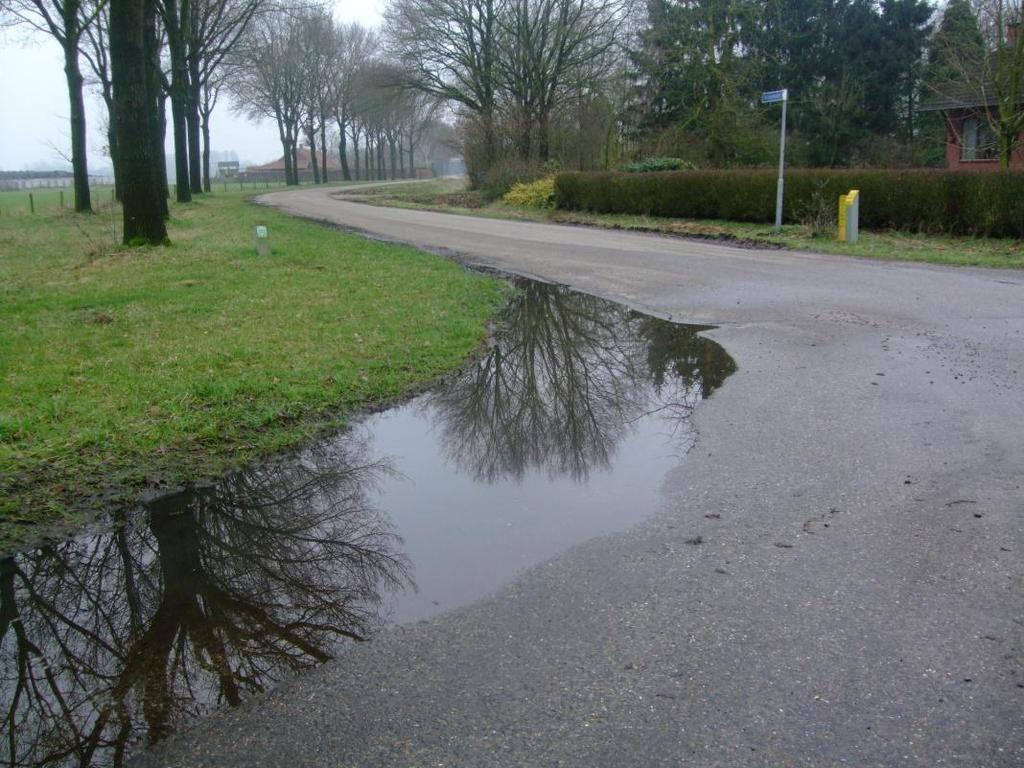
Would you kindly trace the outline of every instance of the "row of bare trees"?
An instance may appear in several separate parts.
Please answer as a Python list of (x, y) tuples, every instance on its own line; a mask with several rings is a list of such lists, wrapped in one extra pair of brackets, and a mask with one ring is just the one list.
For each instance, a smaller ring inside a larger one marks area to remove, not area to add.
[(412, 177), (416, 164), (416, 149), (425, 132), (435, 127), (442, 101), (433, 94), (409, 87), (409, 78), (390, 56), (380, 34), (356, 23), (342, 25), (334, 20), (329, 7), (317, 5), (281, 5), (257, 19), (232, 56), (225, 83), (239, 111), (254, 119), (271, 119), (276, 123), (284, 157), (286, 182), (299, 184), (298, 149), (303, 142), (311, 154), (313, 182), (327, 182), (329, 155), (337, 155), (343, 179)]
[[(420, 143), (445, 131), (445, 118), (454, 115), (462, 125), (462, 144), (486, 169), (504, 155), (543, 162), (551, 157), (555, 124), (567, 114), (578, 115), (578, 124), (601, 123), (584, 107), (603, 97), (623, 50), (620, 37), (628, 0), (392, 0), (382, 32), (334, 21), (330, 5), (318, 0), (146, 0), (131, 11), (140, 30), (136, 48), (122, 47), (119, 52), (132, 55), (136, 93), (117, 93), (116, 0), (8, 0), (10, 17), (53, 35), (63, 45), (70, 101), (77, 210), (90, 210), (85, 145), (82, 58), (86, 61), (109, 114), (107, 137), (119, 198), (151, 188), (127, 166), (144, 150), (156, 202), (149, 206), (168, 216), (164, 135), (169, 128), (173, 137), (176, 200), (183, 204), (210, 187), (210, 119), (221, 92), (229, 95), (237, 111), (255, 119), (272, 119), (278, 128), (288, 184), (298, 184), (301, 172), (311, 172), (314, 182), (328, 181), (331, 155), (337, 158), (343, 180), (414, 177)], [(150, 238), (143, 227), (126, 227), (125, 239)], [(299, 168), (300, 145), (313, 161)], [(133, 126), (125, 133), (119, 128), (121, 116)], [(163, 227), (154, 223), (149, 230), (165, 238)]]
[(392, 0), (386, 12), (386, 35), (390, 49), (415, 89), (457, 105), (470, 141), (478, 146), (479, 164), (488, 168), (503, 154), (512, 154), (522, 160), (546, 162), (551, 158), (555, 122), (587, 111), (579, 108), (596, 100), (614, 100), (615, 82), (627, 49), (630, 0)]
[[(76, 211), (91, 211), (86, 150), (86, 125), (83, 92), (90, 79), (94, 81), (108, 111), (107, 139), (119, 198), (124, 190), (124, 153), (134, 151), (128, 144), (147, 143), (158, 187), (166, 188), (163, 145), (166, 101), (170, 102), (174, 137), (177, 199), (187, 203), (193, 193), (209, 190), (209, 122), (228, 56), (254, 19), (267, 7), (265, 0), (149, 0), (130, 7), (112, 0), (9, 0), (2, 9), (4, 22), (22, 25), (50, 35), (62, 46), (70, 107), (71, 149)], [(133, 57), (131, 65), (145, 82), (147, 96), (135, 98), (122, 94), (121, 101), (130, 102), (133, 110), (143, 103), (155, 105), (156, 115), (135, 113), (125, 116), (131, 123), (127, 144), (118, 137), (118, 99), (116, 84), (119, 55)], [(127, 17), (137, 28), (134, 32), (145, 37), (128, 43), (117, 38), (116, 25)], [(90, 78), (83, 72), (82, 60), (88, 63)], [(161, 198), (159, 207), (166, 216), (166, 201)], [(206, 137), (205, 146), (201, 146), (201, 135)]]

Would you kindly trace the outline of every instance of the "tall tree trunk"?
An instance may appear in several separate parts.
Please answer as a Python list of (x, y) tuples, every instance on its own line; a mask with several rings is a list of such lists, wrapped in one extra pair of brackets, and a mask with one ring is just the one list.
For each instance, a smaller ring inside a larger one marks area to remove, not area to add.
[(210, 110), (204, 110), (201, 115), (202, 147), (202, 175), (203, 191), (207, 193), (211, 192), (210, 161)]
[[(80, 70), (78, 58), (78, 48), (76, 42), (70, 42), (64, 45), (65, 70), (70, 106), (71, 154), (75, 200), (75, 211), (80, 212), (92, 212), (88, 175), (86, 147), (86, 122), (83, 97), (83, 77)], [(77, 17), (71, 23), (77, 24)]]
[(337, 123), (339, 130), (339, 161), (342, 171), (342, 177), (344, 181), (351, 181), (351, 175), (347, 157), (347, 137), (343, 120), (338, 119)]
[(328, 175), (328, 156), (329, 156), (326, 139), (326, 116), (321, 123), (320, 133), (321, 161), (321, 177), (322, 183), (326, 184), (329, 180)]
[(151, 132), (150, 137), (154, 167), (159, 192), (158, 196), (161, 213), (165, 221), (170, 218), (169, 203), (170, 193), (166, 152), (167, 120), (167, 96), (162, 73), (162, 43), (159, 33), (159, 0), (147, 0), (145, 21), (144, 40), (149, 65), (147, 73), (147, 82), (155, 120), (150, 121)]
[(116, 201), (121, 201), (123, 185), (120, 179), (119, 166), (119, 158), (117, 140), (117, 134), (113, 106), (112, 96), (108, 108), (108, 116), (107, 137), (110, 156), (114, 177), (114, 193)]
[(172, 126), (175, 160), (175, 178), (176, 200), (180, 203), (190, 202), (192, 198), (189, 180), (188, 135), (186, 120), (187, 82), (187, 67), (184, 32), (180, 27), (183, 14), (179, 10), (178, 0), (164, 0), (164, 21), (171, 66), (171, 77), (169, 98), (171, 102)]
[(527, 162), (531, 159), (532, 149), (532, 135), (534, 127), (533, 121), (528, 119), (523, 119), (518, 142), (517, 140), (520, 159)]
[(298, 144), (299, 129), (297, 125), (293, 131), (291, 142), (292, 172), (292, 184), (298, 186), (301, 182), (301, 169), (299, 169), (297, 152)]
[(201, 88), (199, 77), (198, 62), (193, 59), (188, 68), (189, 77), (186, 90), (187, 96), (185, 104), (188, 142), (189, 170), (190, 191), (195, 194), (203, 193), (201, 162), (201, 154), (200, 139), (201, 129), (200, 110)]
[(364, 156), (365, 176), (367, 180), (373, 180), (375, 177), (375, 173), (372, 164), (372, 141), (368, 134), (364, 143)]
[(285, 167), (284, 170), (284, 180), (286, 185), (291, 185), (292, 181), (292, 164), (291, 147), (289, 139), (289, 130), (284, 120), (278, 116), (278, 120), (279, 137), (281, 142)]
[(548, 112), (544, 111), (539, 117), (538, 121), (538, 149), (539, 159), (541, 163), (546, 163), (550, 158), (550, 121)]
[(109, 42), (115, 105), (114, 111), (124, 184), (123, 197), (123, 242), (131, 244), (141, 241), (156, 244), (165, 242), (168, 236), (160, 205), (161, 189), (154, 169), (153, 143), (139, 138), (153, 136), (158, 120), (155, 94), (151, 87), (156, 78), (148, 75), (153, 63), (149, 54), (155, 40), (155, 0), (111, 0)]
[(390, 177), (391, 181), (396, 179), (397, 154), (395, 141), (393, 138), (388, 140), (389, 148)]
[(358, 132), (353, 132), (352, 141), (353, 139), (354, 178), (357, 182), (361, 179), (360, 166), (360, 149), (358, 137)]
[(400, 174), (400, 178), (407, 179), (405, 165), (405, 156), (404, 145), (399, 141), (398, 148), (398, 157)]
[[(167, 162), (165, 144), (167, 129), (166, 105), (167, 101), (158, 77), (155, 73), (155, 69), (151, 68), (153, 75), (150, 83), (152, 96), (156, 103), (157, 116), (151, 137), (152, 149), (155, 164), (154, 168), (160, 190), (160, 204), (162, 213), (165, 219), (169, 217), (169, 206), (168, 202), (170, 195), (167, 170)], [(152, 40), (154, 67), (159, 66), (159, 42), (156, 38), (156, 32), (155, 27)]]
[(414, 144), (411, 134), (409, 140), (409, 145), (408, 149), (410, 178), (416, 178), (414, 155)]
[(180, 203), (191, 202), (192, 198), (189, 182), (189, 173), (187, 139), (187, 128), (185, 124), (185, 114), (184, 103), (180, 98), (175, 96), (173, 86), (170, 98), (175, 162), (175, 180), (176, 200)]
[(316, 132), (314, 128), (310, 127), (307, 131), (307, 138), (309, 143), (310, 161), (314, 185), (320, 183), (320, 173), (316, 148)]

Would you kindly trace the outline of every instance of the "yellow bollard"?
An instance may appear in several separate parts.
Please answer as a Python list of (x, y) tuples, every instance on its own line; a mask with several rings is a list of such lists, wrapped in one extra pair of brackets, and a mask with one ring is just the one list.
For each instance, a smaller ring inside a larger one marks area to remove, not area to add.
[(837, 241), (856, 243), (859, 236), (859, 190), (854, 189), (845, 195), (839, 196), (838, 217), (838, 226)]

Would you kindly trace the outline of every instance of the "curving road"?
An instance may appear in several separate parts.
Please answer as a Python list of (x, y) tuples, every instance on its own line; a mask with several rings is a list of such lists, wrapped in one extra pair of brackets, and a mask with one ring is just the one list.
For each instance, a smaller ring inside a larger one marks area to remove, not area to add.
[(933, 766), (1024, 766), (1024, 273), (938, 267), (734, 248), (688, 240), (374, 207), (336, 199), (321, 188), (267, 194), (261, 201), (295, 214), (454, 255), (466, 262), (543, 277), (679, 319), (718, 325), (711, 335), (731, 352), (741, 368), (697, 413), (698, 445), (664, 482), (662, 511), (626, 534), (590, 541), (531, 571), (487, 601), (432, 621), (399, 628), (246, 707), (215, 717), (139, 759), (142, 765), (335, 766)]

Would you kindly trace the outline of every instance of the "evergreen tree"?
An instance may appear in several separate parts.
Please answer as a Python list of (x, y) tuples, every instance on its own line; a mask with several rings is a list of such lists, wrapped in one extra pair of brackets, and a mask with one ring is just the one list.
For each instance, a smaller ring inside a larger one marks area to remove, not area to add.
[(968, 0), (950, 0), (943, 14), (941, 22), (931, 43), (925, 78), (926, 88), (932, 90), (960, 79), (960, 61), (979, 61), (984, 55), (985, 46), (979, 27), (977, 18)]

